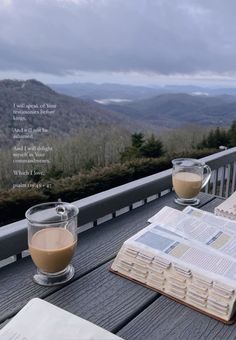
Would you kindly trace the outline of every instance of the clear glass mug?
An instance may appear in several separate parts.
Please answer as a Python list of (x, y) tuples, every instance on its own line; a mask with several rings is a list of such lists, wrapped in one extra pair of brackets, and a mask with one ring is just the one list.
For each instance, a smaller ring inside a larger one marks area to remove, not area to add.
[(172, 160), (173, 167), (172, 174), (172, 180), (173, 186), (177, 196), (178, 196), (175, 200), (176, 204), (187, 205), (199, 205), (200, 201), (197, 196), (202, 188), (206, 185), (209, 180), (211, 176), (211, 171), (210, 167), (203, 162), (199, 160), (188, 158), (180, 158)]
[(37, 268), (37, 273), (33, 277), (34, 282), (44, 286), (52, 286), (64, 283), (70, 280), (74, 275), (74, 268), (70, 263), (77, 245), (77, 222), (78, 208), (68, 203), (62, 202), (51, 202), (37, 205), (28, 209), (25, 215), (28, 222), (28, 242), (30, 254), (33, 261)]

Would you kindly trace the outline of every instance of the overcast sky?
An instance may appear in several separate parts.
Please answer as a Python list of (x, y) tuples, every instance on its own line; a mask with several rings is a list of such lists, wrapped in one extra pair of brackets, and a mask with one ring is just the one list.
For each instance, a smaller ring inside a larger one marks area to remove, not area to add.
[(236, 0), (76, 0), (0, 0), (0, 78), (36, 78), (45, 82), (68, 82), (75, 81), (114, 82), (142, 84), (189, 83), (236, 85)]

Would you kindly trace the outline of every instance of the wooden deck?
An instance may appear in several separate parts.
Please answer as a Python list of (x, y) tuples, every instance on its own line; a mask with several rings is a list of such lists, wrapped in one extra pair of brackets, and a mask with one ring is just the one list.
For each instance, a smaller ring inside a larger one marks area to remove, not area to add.
[[(128, 340), (175, 339), (236, 339), (236, 325), (227, 326), (204, 315), (194, 311), (142, 286), (113, 274), (108, 270), (123, 242), (132, 235), (147, 225), (147, 219), (166, 205), (181, 209), (173, 201), (174, 194), (170, 193), (156, 200), (99, 225), (80, 234), (77, 251), (73, 260), (76, 271), (74, 279), (69, 283), (61, 287), (46, 288), (34, 284), (31, 278), (36, 269), (29, 256), (0, 269), (0, 328), (13, 316), (33, 297), (40, 297), (60, 307), (84, 318)], [(201, 193), (201, 208), (211, 212), (222, 200), (209, 194)]]

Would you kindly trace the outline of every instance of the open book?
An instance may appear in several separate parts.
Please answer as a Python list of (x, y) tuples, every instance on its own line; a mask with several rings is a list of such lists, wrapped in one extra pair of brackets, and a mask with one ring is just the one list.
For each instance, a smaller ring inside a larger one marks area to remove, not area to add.
[(126, 277), (139, 282), (151, 288), (205, 313), (223, 321), (228, 322), (234, 314), (236, 307), (236, 223), (189, 206), (182, 212), (169, 207), (165, 207), (149, 220), (151, 224), (126, 241), (123, 245), (111, 267), (112, 271)]
[(92, 323), (74, 315), (47, 302), (38, 298), (34, 298), (28, 302), (26, 306), (0, 331), (0, 339), (3, 340), (80, 340), (117, 340), (121, 338)]

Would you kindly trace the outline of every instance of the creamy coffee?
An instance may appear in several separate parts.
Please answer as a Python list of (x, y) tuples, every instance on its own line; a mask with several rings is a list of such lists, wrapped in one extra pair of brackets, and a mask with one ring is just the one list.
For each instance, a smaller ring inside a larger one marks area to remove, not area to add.
[(179, 172), (175, 174), (172, 176), (173, 186), (178, 197), (183, 198), (190, 199), (196, 197), (200, 191), (202, 184), (202, 179), (200, 175), (195, 173), (189, 172)]
[(71, 260), (76, 246), (76, 242), (71, 232), (65, 229), (61, 228), (46, 228), (37, 232), (33, 235), (29, 244), (29, 248), (31, 256), (36, 266), (41, 270), (49, 273), (53, 273), (61, 271), (67, 267)]

